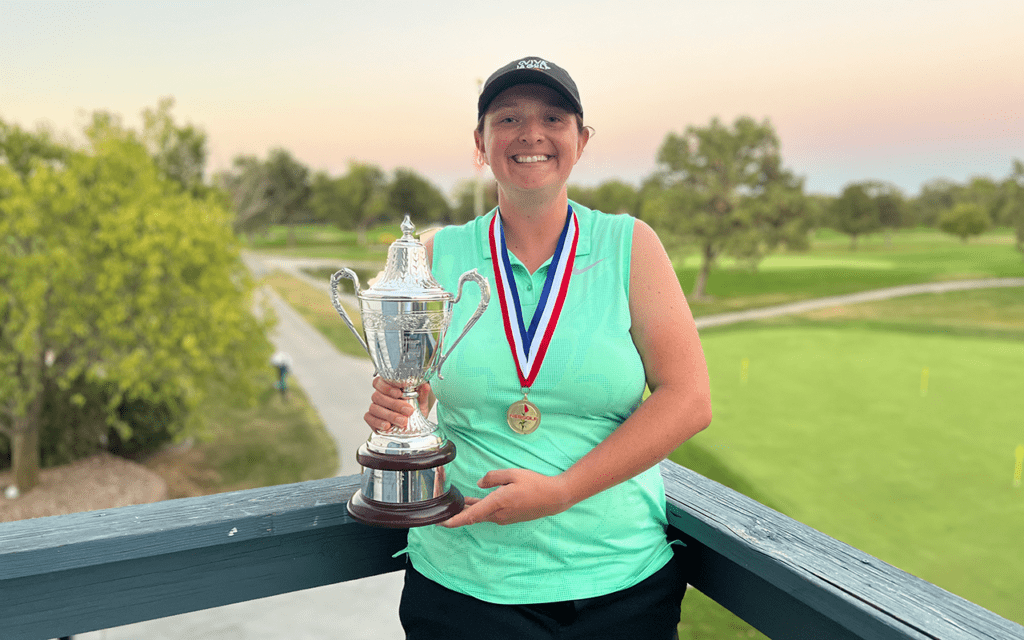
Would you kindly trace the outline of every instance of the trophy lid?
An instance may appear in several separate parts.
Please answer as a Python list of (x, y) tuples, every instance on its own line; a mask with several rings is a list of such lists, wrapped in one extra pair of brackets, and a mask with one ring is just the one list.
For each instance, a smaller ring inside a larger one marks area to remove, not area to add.
[(433, 277), (427, 261), (426, 247), (413, 236), (415, 227), (407, 213), (401, 225), (403, 236), (390, 245), (386, 265), (377, 283), (367, 290), (361, 291), (358, 297), (380, 299), (407, 299), (428, 300), (450, 298), (451, 294), (445, 291)]

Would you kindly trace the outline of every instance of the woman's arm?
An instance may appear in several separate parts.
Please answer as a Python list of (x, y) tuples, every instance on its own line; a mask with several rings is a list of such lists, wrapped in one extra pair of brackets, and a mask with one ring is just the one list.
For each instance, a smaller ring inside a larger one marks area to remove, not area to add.
[(482, 488), (497, 488), (484, 499), (467, 501), (470, 506), (443, 524), (452, 527), (484, 521), (506, 524), (529, 520), (558, 513), (581, 501), (640, 473), (658, 463), (685, 441), (706, 427), (711, 421), (709, 378), (695, 323), (667, 254), (654, 231), (645, 223), (636, 221), (633, 236), (629, 301), (632, 320), (631, 334), (642, 360), (651, 394), (634, 413), (603, 441), (566, 471), (554, 477), (522, 469), (492, 470), (477, 483)]

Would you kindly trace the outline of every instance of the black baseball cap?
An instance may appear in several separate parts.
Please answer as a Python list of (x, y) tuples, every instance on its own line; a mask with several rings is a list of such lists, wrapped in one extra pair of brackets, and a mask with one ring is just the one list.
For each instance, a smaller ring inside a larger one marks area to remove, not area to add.
[(545, 85), (560, 93), (581, 116), (583, 111), (576, 84), (565, 70), (553, 63), (538, 57), (526, 57), (511, 62), (494, 72), (486, 81), (478, 100), (478, 119), (483, 116), (492, 100), (502, 91), (510, 87), (520, 84), (536, 83)]

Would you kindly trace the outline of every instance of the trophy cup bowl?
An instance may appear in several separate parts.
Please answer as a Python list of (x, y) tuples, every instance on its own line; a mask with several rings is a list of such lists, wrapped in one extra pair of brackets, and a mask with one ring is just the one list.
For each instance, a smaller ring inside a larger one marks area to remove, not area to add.
[[(390, 246), (386, 266), (378, 282), (368, 290), (361, 289), (358, 277), (351, 269), (343, 268), (331, 277), (331, 294), (333, 305), (370, 356), (380, 377), (391, 384), (402, 388), (405, 400), (414, 408), (406, 426), (391, 425), (388, 429), (375, 430), (357, 452), (357, 460), (363, 467), (361, 487), (348, 502), (348, 511), (356, 520), (376, 526), (406, 528), (442, 522), (461, 511), (466, 503), (460, 492), (450, 485), (445, 473), (446, 467), (456, 456), (455, 445), (436, 433), (437, 426), (425, 417), (419, 407), (417, 388), (436, 374), (440, 376), (441, 366), (458, 343), (483, 313), (489, 301), (489, 283), (474, 269), (461, 275), (456, 296), (441, 288), (431, 275), (424, 246), (413, 237), (414, 226), (407, 214), (401, 226), (404, 235)], [(462, 332), (443, 354), (452, 308), (461, 299), (463, 284), (470, 279), (481, 289), (481, 301)], [(361, 336), (340, 302), (337, 288), (341, 279), (352, 279), (359, 305), (363, 331)]]

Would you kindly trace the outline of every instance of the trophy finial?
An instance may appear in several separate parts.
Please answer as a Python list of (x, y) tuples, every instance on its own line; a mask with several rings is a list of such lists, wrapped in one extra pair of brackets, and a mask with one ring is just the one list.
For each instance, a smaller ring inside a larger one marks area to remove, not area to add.
[(400, 227), (403, 233), (403, 240), (411, 240), (413, 239), (412, 235), (415, 229), (415, 225), (411, 221), (410, 215), (406, 213), (404, 219)]

